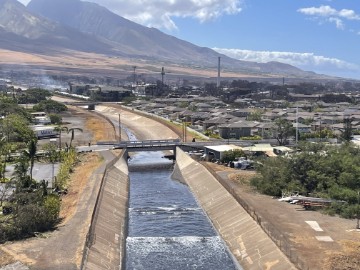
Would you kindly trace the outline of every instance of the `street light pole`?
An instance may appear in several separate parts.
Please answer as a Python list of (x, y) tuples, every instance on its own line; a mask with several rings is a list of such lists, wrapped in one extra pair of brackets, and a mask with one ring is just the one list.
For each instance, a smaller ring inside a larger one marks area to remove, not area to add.
[(187, 136), (187, 129), (186, 122), (187, 121), (183, 122), (183, 142), (186, 142)]
[(227, 143), (229, 146), (230, 134), (230, 129), (228, 126), (227, 131)]

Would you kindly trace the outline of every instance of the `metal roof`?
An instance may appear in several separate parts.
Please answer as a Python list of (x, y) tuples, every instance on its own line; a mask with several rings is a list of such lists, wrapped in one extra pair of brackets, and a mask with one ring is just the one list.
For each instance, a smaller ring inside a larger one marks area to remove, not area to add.
[(219, 152), (223, 152), (233, 150), (242, 150), (242, 147), (235, 145), (231, 145), (232, 144), (228, 145), (221, 145), (209, 146), (205, 146), (205, 148)]

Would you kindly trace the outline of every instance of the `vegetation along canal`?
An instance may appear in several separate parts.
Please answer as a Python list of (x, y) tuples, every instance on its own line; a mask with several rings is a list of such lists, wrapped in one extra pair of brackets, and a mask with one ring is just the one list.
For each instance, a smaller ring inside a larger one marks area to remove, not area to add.
[[(238, 269), (221, 238), (217, 234), (210, 222), (186, 185), (171, 179), (171, 167), (165, 169), (163, 165), (172, 162), (163, 158), (163, 152), (142, 152), (134, 155), (129, 162), (130, 176), (129, 225), (126, 246), (126, 269), (180, 269)], [(159, 165), (157, 169), (152, 168), (154, 164)], [(139, 164), (143, 165), (140, 170), (133, 167), (139, 168)]]

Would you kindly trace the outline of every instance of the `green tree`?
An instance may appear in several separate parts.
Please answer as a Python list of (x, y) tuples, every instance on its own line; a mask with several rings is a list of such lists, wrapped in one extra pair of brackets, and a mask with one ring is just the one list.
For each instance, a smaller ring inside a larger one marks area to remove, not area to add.
[(236, 150), (232, 150), (226, 151), (223, 153), (222, 162), (227, 163), (231, 161), (235, 161), (238, 158), (242, 157), (246, 157), (245, 153), (242, 150), (238, 149), (234, 149)]
[(254, 112), (253, 110), (247, 118), (248, 121), (261, 121), (262, 119), (262, 111), (260, 110), (254, 110)]
[(17, 103), (15, 99), (9, 97), (1, 96), (0, 97), (0, 116), (6, 116), (11, 114), (15, 114), (20, 115), (29, 121), (31, 120), (31, 115), (27, 112), (25, 108), (20, 107)]
[(280, 196), (283, 191), (298, 191), (305, 195), (310, 194), (315, 197), (318, 196), (338, 200), (333, 203), (328, 210), (329, 213), (336, 214), (352, 219), (357, 212), (357, 191), (360, 190), (360, 169), (358, 165), (360, 162), (360, 149), (350, 144), (345, 144), (341, 147), (335, 146), (327, 146), (318, 142), (317, 144), (302, 144), (298, 147), (303, 151), (293, 155), (289, 158), (281, 157), (265, 159), (261, 161), (261, 165), (257, 166), (258, 176), (250, 182), (260, 191), (266, 194), (274, 196)]
[(67, 109), (66, 105), (63, 104), (53, 100), (45, 100), (41, 101), (36, 105), (33, 108), (34, 110), (39, 111), (43, 111), (49, 113), (59, 113), (67, 110)]
[(15, 177), (14, 181), (16, 184), (16, 192), (19, 193), (23, 191), (24, 189), (28, 189), (32, 186), (32, 182), (29, 175), (28, 176), (29, 165), (29, 161), (27, 157), (23, 155), (21, 155), (15, 165), (15, 171), (14, 169)]
[[(295, 184), (288, 185), (291, 180), (289, 177), (288, 179), (289, 173), (288, 167), (287, 165), (289, 161), (288, 159), (281, 157), (276, 158), (270, 158), (262, 160), (256, 165), (256, 169), (259, 174), (251, 180), (251, 184), (257, 188), (261, 192), (268, 195), (275, 196), (281, 196), (283, 190), (290, 190), (297, 185)], [(298, 190), (297, 186), (295, 189)]]
[(296, 131), (295, 130), (293, 127), (291, 122), (283, 118), (279, 118), (275, 120), (275, 125), (273, 133), (279, 144), (280, 145), (285, 145), (290, 136), (294, 136)]
[(0, 125), (1, 133), (5, 136), (7, 137), (7, 142), (22, 142), (27, 143), (31, 140), (35, 138), (35, 135), (33, 131), (29, 126), (29, 121), (21, 115), (13, 114), (11, 114), (7, 116), (7, 117), (0, 121)]
[(18, 103), (21, 104), (25, 104), (30, 103), (35, 104), (45, 100), (48, 100), (46, 99), (52, 96), (52, 95), (48, 90), (39, 88), (32, 88), (25, 91), (19, 96), (18, 97)]
[(347, 142), (351, 141), (353, 133), (352, 126), (352, 121), (353, 119), (349, 117), (345, 117), (343, 121), (344, 125), (343, 131), (342, 129), (341, 132), (341, 138), (342, 140)]
[(49, 117), (52, 125), (53, 124), (60, 125), (62, 121), (62, 117), (60, 115), (56, 114), (49, 114)]

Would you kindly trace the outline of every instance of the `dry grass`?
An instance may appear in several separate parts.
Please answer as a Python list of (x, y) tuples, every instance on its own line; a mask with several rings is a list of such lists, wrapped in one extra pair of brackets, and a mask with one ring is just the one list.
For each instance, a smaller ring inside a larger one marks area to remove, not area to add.
[(339, 241), (343, 249), (343, 252), (333, 253), (334, 254), (329, 254), (329, 258), (326, 263), (326, 268), (324, 269), (333, 270), (343, 270), (360, 269), (360, 243), (358, 242), (347, 240), (342, 240), (344, 241)]
[(73, 217), (77, 209), (78, 201), (92, 173), (101, 165), (102, 161), (98, 153), (93, 152), (81, 155), (80, 156), (80, 161), (77, 165), (73, 173), (71, 174), (69, 183), (70, 183), (67, 195), (63, 196), (61, 205), (60, 216), (63, 220), (62, 225), (66, 223), (70, 219)]
[(2, 249), (0, 246), (0, 267), (3, 266), (14, 263), (15, 261), (14, 257), (9, 254), (3, 250)]
[[(72, 75), (76, 74), (80, 75), (88, 74), (93, 76), (114, 75), (118, 76), (119, 73), (129, 74), (132, 66), (136, 64), (137, 70), (141, 73), (152, 73), (162, 67), (158, 64), (155, 64), (151, 62), (136, 61), (118, 58), (112, 58), (106, 55), (69, 50), (59, 50), (56, 54), (46, 55), (46, 53), (40, 54), (11, 51), (11, 50), (0, 49), (0, 64), (17, 64), (21, 65), (25, 62), (29, 65), (33, 65), (45, 70), (50, 67), (49, 73), (55, 69), (57, 73), (67, 73), (66, 68), (72, 67), (70, 68)], [(169, 65), (167, 70), (173, 73), (197, 75), (203, 77), (209, 77), (214, 76), (216, 70), (187, 67), (183, 67), (178, 65)], [(222, 73), (222, 77), (258, 77), (254, 75), (239, 72), (223, 71)], [(274, 75), (271, 77), (279, 77)]]
[(218, 164), (211, 162), (205, 162), (207, 166), (208, 166), (214, 170), (215, 172), (224, 171), (233, 171), (235, 172), (238, 171), (233, 168)]
[(207, 165), (211, 168), (216, 172), (224, 171), (228, 171), (229, 172), (228, 176), (230, 180), (242, 185), (250, 185), (250, 181), (256, 174), (256, 172), (254, 171), (241, 170), (214, 163), (210, 162), (207, 162)]
[(103, 119), (96, 117), (92, 117), (94, 118), (87, 118), (86, 120), (85, 127), (91, 131), (93, 135), (93, 140), (98, 141), (113, 141), (115, 140), (115, 136), (113, 128), (108, 122)]
[[(95, 153), (91, 153), (83, 156), (80, 164), (76, 168), (74, 172), (71, 177), (71, 182), (70, 191), (67, 195), (65, 199), (63, 200), (60, 215), (63, 219), (63, 224), (65, 224), (75, 213), (77, 209), (77, 205), (79, 198), (87, 183), (92, 173), (101, 165), (102, 161), (99, 155)], [(85, 123), (85, 128), (91, 131), (94, 141), (110, 141), (115, 140), (115, 134), (112, 125), (102, 118), (90, 113), (85, 113), (84, 115), (86, 120)], [(80, 265), (82, 257), (82, 246), (79, 246), (76, 256), (76, 261), (77, 265)], [(81, 233), (85, 238), (88, 228), (84, 227)]]
[[(74, 215), (76, 211), (79, 198), (87, 183), (92, 173), (101, 165), (102, 161), (98, 153), (90, 153), (86, 154), (80, 155), (80, 162), (76, 166), (74, 172), (70, 176), (69, 187), (68, 194), (62, 198), (62, 202), (61, 207), (60, 216), (63, 220), (62, 224), (64, 224)], [(91, 113), (78, 108), (73, 106), (69, 106), (71, 110), (79, 111), (85, 119), (85, 129), (90, 130), (93, 135), (93, 139), (97, 141), (100, 140), (114, 140), (115, 136), (114, 131), (110, 123), (102, 118)]]
[(250, 181), (256, 174), (256, 172), (254, 171), (248, 171), (242, 170), (233, 173), (229, 175), (229, 179), (232, 181), (234, 181), (242, 185), (250, 185)]

